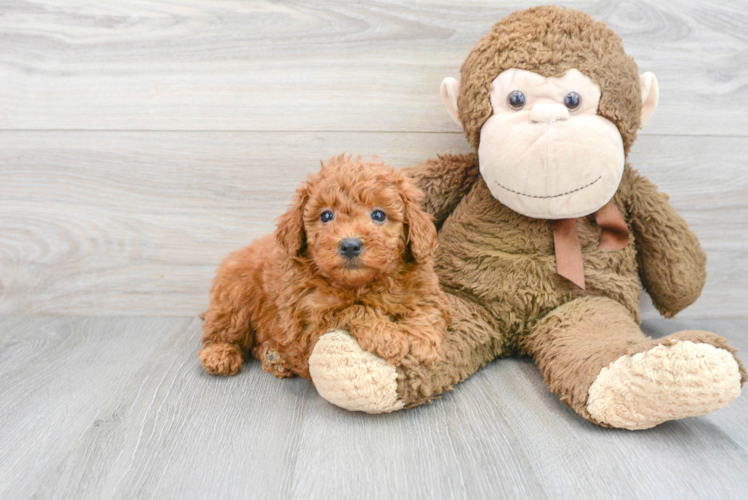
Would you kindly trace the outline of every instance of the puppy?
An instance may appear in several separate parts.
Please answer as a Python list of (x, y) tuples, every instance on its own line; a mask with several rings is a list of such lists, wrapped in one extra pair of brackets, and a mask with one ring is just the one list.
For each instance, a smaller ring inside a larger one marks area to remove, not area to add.
[(400, 172), (378, 161), (366, 162), (341, 155), (335, 158), (299, 187), (289, 210), (279, 218), (275, 232), (228, 256), (219, 267), (211, 291), (210, 307), (204, 316), (203, 348), (199, 352), (200, 363), (208, 373), (219, 375), (236, 375), (249, 353), (261, 362), (264, 370), (280, 378), (296, 375), (310, 379), (308, 361), (318, 338), (333, 329), (347, 330), (363, 348), (397, 365), (407, 355), (420, 363), (432, 366), (440, 359), (443, 335), (451, 319), (447, 298), (441, 291), (433, 268), (432, 257), (437, 244), (436, 230), (430, 216), (420, 209), (418, 202), (422, 193)]

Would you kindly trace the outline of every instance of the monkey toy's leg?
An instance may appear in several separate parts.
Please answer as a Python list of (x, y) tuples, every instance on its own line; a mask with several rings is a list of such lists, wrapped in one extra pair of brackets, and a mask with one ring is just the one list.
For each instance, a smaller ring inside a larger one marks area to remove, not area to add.
[(323, 335), (317, 343), (309, 360), (309, 366), (312, 379), (320, 395), (330, 402), (345, 409), (373, 413), (384, 413), (419, 405), (448, 390), (457, 383), (465, 379), (504, 351), (504, 338), (486, 311), (470, 301), (448, 294), (452, 311), (453, 321), (446, 333), (442, 347), (442, 359), (433, 369), (420, 365), (409, 353), (397, 367), (370, 353), (362, 350), (355, 340), (345, 332), (335, 331)]
[(525, 352), (533, 356), (549, 389), (578, 414), (594, 423), (608, 427), (631, 429), (646, 429), (666, 421), (703, 414), (719, 409), (737, 397), (746, 378), (746, 372), (726, 340), (712, 333), (696, 331), (681, 331), (656, 340), (646, 337), (626, 309), (618, 303), (607, 298), (587, 297), (564, 304), (545, 317), (522, 342)]

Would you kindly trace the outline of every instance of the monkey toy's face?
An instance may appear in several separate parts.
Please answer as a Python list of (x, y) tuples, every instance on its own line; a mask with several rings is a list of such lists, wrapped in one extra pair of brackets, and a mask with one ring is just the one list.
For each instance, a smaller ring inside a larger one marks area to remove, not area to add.
[(526, 70), (510, 69), (503, 72), (494, 80), (490, 98), (494, 113), (483, 125), (480, 135), (479, 158), (481, 174), (494, 197), (515, 211), (534, 218), (552, 219), (576, 217), (589, 214), (606, 204), (616, 192), (623, 172), (624, 158), (622, 137), (614, 124), (597, 114), (600, 92), (599, 86), (574, 68), (560, 78), (546, 78)]
[[(545, 77), (533, 72), (514, 68), (503, 71), (493, 80), (490, 95), (492, 114), (481, 127), (478, 151), (481, 175), (495, 198), (511, 209), (529, 217), (545, 219), (562, 219), (579, 217), (593, 213), (610, 201), (619, 186), (625, 162), (623, 139), (616, 125), (597, 113), (602, 91), (596, 83), (576, 69), (571, 69), (559, 77)], [(442, 85), (442, 94), (449, 112), (458, 123), (455, 94), (459, 93), (459, 82), (448, 78)], [(649, 97), (654, 104), (644, 107), (642, 122), (646, 120), (656, 104), (656, 82), (652, 74), (645, 74), (640, 79), (645, 103), (651, 88), (655, 95)]]

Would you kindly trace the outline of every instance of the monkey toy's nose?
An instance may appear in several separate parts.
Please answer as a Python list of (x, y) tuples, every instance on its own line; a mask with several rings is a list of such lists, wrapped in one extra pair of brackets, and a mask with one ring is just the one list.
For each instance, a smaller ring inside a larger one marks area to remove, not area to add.
[(350, 260), (354, 259), (357, 256), (363, 251), (363, 244), (360, 238), (344, 238), (339, 245), (339, 253), (345, 257)]
[(551, 123), (558, 120), (565, 120), (569, 118), (568, 109), (563, 104), (547, 103), (538, 103), (534, 105), (530, 114), (530, 120), (539, 123)]

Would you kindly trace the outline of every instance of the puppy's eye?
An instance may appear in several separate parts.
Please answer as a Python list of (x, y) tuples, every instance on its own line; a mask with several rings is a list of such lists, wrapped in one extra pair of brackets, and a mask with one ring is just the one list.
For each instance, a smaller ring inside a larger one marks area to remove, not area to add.
[(376, 222), (383, 223), (386, 219), (386, 214), (381, 210), (378, 209), (371, 212), (371, 219)]
[(331, 221), (335, 219), (333, 211), (327, 210), (326, 210), (321, 213), (320, 218), (320, 219), (322, 223), (326, 223)]
[(579, 107), (581, 100), (581, 98), (579, 94), (575, 92), (569, 92), (564, 98), (564, 104), (568, 109), (573, 110)]
[(507, 102), (511, 108), (515, 110), (519, 110), (523, 108), (526, 102), (526, 98), (523, 92), (516, 90), (510, 93), (507, 98)]

